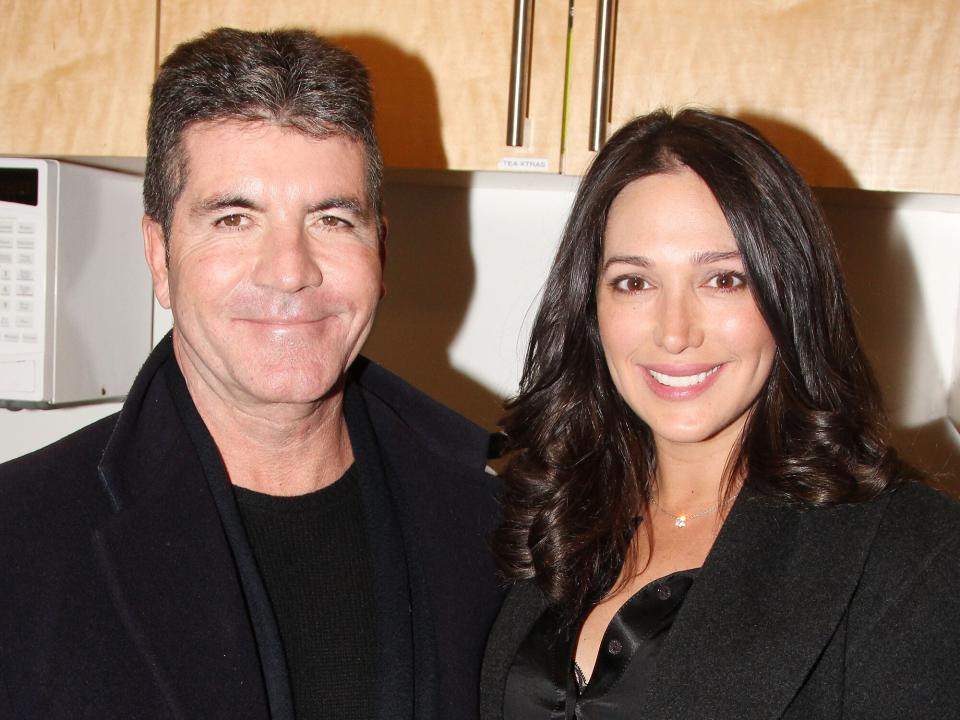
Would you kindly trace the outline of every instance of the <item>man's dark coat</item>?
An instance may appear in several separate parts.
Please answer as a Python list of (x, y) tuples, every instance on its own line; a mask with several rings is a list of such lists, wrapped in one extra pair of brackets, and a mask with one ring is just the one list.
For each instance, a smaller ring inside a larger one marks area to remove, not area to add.
[[(182, 383), (167, 337), (148, 359), (119, 415), (106, 418), (46, 448), (0, 467), (0, 717), (20, 720), (196, 718), (289, 720), (289, 686), (273, 614), (259, 615), (252, 608), (268, 605), (262, 586), (241, 588), (241, 576), (255, 566), (247, 544), (227, 541), (230, 530), (242, 527), (220, 462), (210, 438), (199, 442), (184, 417), (197, 410), (173, 393), (171, 377)], [(397, 709), (414, 707), (417, 720), (476, 717), (480, 656), (501, 597), (485, 540), (496, 519), (493, 479), (484, 473), (487, 434), (372, 363), (360, 359), (351, 370), (349, 382), (359, 388), (377, 444), (393, 518), (367, 518), (376, 587), (382, 573), (405, 573), (410, 593), (398, 598), (382, 592), (377, 607), (405, 620), (409, 637), (396, 638), (397, 627), (380, 622), (377, 647), (385, 679), (380, 688), (380, 718), (410, 717)], [(394, 639), (414, 654), (404, 677), (390, 657)], [(392, 526), (403, 547), (377, 539), (379, 529), (389, 540)], [(210, 479), (209, 462), (220, 467), (222, 479)]]
[[(700, 720), (904, 720), (914, 718), (960, 718), (960, 507), (935, 491), (921, 485), (907, 485), (875, 502), (818, 509), (777, 506), (744, 490), (739, 496), (683, 605), (662, 648), (651, 684), (637, 696), (636, 717), (650, 720), (693, 718)], [(544, 609), (543, 596), (532, 582), (519, 582), (510, 592), (492, 632), (482, 673), (482, 720), (500, 720), (506, 675), (520, 644)]]

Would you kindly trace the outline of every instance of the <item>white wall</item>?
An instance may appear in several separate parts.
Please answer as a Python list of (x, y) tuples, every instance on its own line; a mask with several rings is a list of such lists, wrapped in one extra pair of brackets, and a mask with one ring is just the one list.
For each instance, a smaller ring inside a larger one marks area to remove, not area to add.
[(960, 492), (960, 434), (948, 418), (948, 395), (960, 372), (956, 350), (960, 325), (960, 198), (943, 196), (916, 196), (836, 190), (819, 194), (838, 241), (862, 340), (877, 373), (891, 418), (895, 442), (904, 455), (933, 473), (945, 475), (946, 484)]
[(445, 175), (446, 185), (419, 184), (437, 176), (409, 174), (389, 185), (386, 198), (390, 229), (386, 276), (387, 294), (366, 353), (487, 427), (493, 428), (500, 414), (501, 399), (516, 389), (528, 329), (540, 291), (571, 203), (576, 181), (569, 178), (488, 173)]
[[(499, 401), (516, 387), (530, 320), (576, 186), (571, 178), (499, 174), (395, 173), (388, 184), (386, 201), (390, 224), (386, 297), (366, 353), (491, 429), (500, 413)], [(947, 390), (958, 374), (956, 352), (960, 311), (960, 211), (960, 199), (887, 195), (854, 191), (823, 191), (820, 196), (838, 236), (863, 339), (888, 398), (898, 441), (907, 455), (928, 469), (960, 475), (960, 435), (947, 418)], [(0, 411), (0, 460), (15, 457), (117, 408), (114, 404), (46, 411)], [(169, 317), (161, 312), (155, 319), (155, 337), (169, 328)]]

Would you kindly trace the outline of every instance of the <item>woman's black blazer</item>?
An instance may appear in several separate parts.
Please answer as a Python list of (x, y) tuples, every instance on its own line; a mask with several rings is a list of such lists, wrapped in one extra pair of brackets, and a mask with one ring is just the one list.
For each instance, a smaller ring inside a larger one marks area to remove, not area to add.
[[(757, 720), (960, 718), (960, 506), (929, 487), (910, 483), (872, 502), (825, 508), (800, 508), (777, 505), (744, 489), (736, 501), (662, 648), (653, 682), (637, 699), (637, 717), (652, 720), (679, 718)], [(535, 584), (521, 581), (512, 588), (489, 638), (481, 684), (481, 719), (502, 719), (503, 692), (508, 670), (518, 647), (545, 605)]]

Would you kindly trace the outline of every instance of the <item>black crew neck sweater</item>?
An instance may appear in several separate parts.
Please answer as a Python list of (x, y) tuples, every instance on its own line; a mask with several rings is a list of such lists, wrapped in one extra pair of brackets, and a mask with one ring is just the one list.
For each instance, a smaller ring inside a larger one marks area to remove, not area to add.
[(297, 720), (328, 718), (366, 720), (374, 717), (376, 693), (376, 619), (372, 565), (366, 538), (359, 482), (354, 465), (336, 483), (303, 496), (286, 497), (272, 496), (237, 487), (233, 488), (242, 520), (278, 624), (288, 668)]

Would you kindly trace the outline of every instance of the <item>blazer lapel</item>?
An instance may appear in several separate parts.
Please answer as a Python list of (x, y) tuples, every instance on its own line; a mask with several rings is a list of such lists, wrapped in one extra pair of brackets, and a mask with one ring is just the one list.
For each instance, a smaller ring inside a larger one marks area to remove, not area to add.
[(535, 624), (546, 610), (547, 605), (544, 596), (533, 580), (514, 582), (505, 598), (501, 610), (490, 633), (490, 641), (486, 648), (481, 671), (481, 693), (480, 720), (501, 720), (503, 716), (504, 697), (508, 675), (521, 646)]
[(192, 442), (184, 432), (160, 372), (141, 398), (131, 397), (136, 413), (117, 424), (124, 436), (111, 443), (99, 470), (115, 512), (95, 532), (92, 541), (109, 590), (108, 596), (165, 699), (171, 715), (177, 718), (253, 718), (266, 716), (266, 703), (259, 662), (231, 553)]
[(743, 489), (678, 616), (658, 661), (658, 669), (644, 706), (645, 717), (737, 718), (744, 720), (779, 717), (795, 695), (840, 623), (858, 582), (886, 501), (807, 510), (780, 506)]

